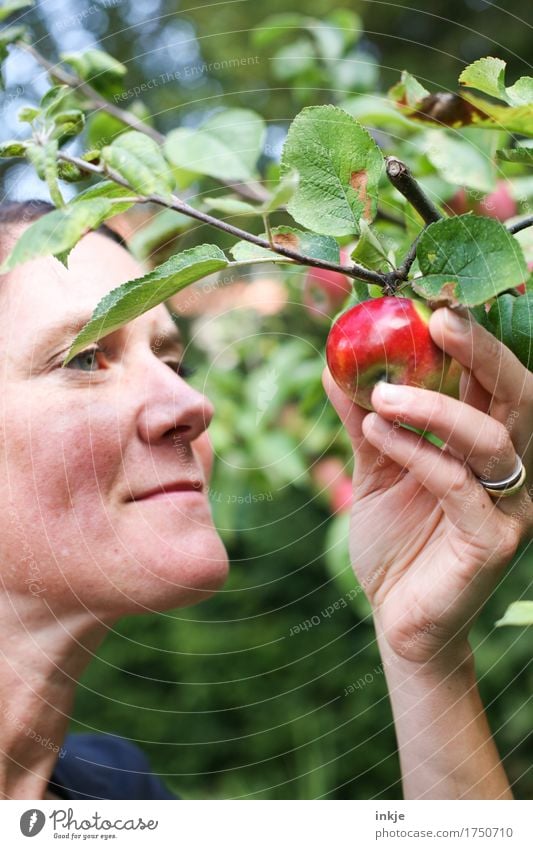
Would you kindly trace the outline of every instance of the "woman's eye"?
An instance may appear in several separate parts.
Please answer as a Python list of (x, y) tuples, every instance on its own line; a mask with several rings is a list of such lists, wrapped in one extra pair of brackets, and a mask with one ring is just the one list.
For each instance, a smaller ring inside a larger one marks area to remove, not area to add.
[(186, 379), (190, 377), (195, 373), (195, 369), (189, 366), (185, 365), (182, 361), (174, 360), (170, 360), (168, 361), (162, 361), (167, 365), (179, 376), (183, 379)]
[(84, 371), (96, 371), (98, 367), (97, 354), (102, 353), (102, 349), (98, 347), (94, 347), (85, 351), (81, 352), (70, 360), (66, 367), (69, 368), (78, 369)]

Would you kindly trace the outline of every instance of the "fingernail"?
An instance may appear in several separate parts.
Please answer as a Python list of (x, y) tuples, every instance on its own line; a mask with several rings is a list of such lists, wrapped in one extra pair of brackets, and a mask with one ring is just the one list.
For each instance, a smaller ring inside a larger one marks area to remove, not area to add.
[(459, 333), (467, 333), (470, 328), (469, 322), (450, 309), (446, 307), (445, 316), (445, 322), (448, 328), (454, 332)]
[(400, 385), (391, 384), (381, 380), (376, 386), (376, 389), (380, 398), (385, 401), (394, 402), (396, 403), (402, 400), (406, 395), (405, 387)]

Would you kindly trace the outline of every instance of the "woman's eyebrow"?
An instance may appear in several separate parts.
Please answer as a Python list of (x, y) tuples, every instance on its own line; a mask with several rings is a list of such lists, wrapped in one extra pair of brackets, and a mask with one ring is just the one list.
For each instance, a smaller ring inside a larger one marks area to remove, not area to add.
[(153, 349), (160, 351), (174, 348), (177, 346), (183, 346), (183, 340), (180, 332), (177, 326), (170, 328), (154, 328), (151, 344)]
[[(36, 347), (44, 350), (55, 343), (60, 344), (73, 340), (80, 331), (91, 319), (93, 311), (81, 314), (75, 313), (65, 316), (37, 333)], [(175, 324), (172, 328), (153, 328), (151, 336), (151, 345), (157, 345), (158, 349), (184, 344), (178, 328)], [(117, 330), (109, 330), (109, 335)]]
[(61, 319), (49, 325), (44, 329), (37, 331), (36, 347), (43, 349), (56, 343), (61, 343), (70, 339), (73, 340), (78, 333), (89, 321), (92, 315), (92, 311), (85, 314), (77, 313), (65, 316)]

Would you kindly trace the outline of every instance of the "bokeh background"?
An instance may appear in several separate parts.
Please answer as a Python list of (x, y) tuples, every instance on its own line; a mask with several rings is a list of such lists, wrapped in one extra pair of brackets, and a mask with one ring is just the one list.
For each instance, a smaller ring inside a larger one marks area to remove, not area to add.
[[(107, 640), (80, 683), (71, 729), (119, 734), (139, 743), (170, 787), (187, 798), (400, 798), (401, 792), (391, 713), (368, 608), (347, 560), (346, 482), (351, 472), (348, 445), (319, 385), (329, 323), (304, 302), (304, 270), (281, 270), (267, 266), (252, 267), (243, 277), (204, 281), (173, 301), (172, 308), (189, 341), (187, 360), (198, 368), (192, 381), (214, 400), (217, 413), (211, 432), (217, 458), (210, 494), (217, 523), (230, 553), (231, 578), (217, 597), (194, 608), (123, 620)], [(257, 110), (267, 121), (268, 133), (261, 165), (263, 175), (273, 177), (287, 126), (302, 106), (321, 103), (354, 104), (370, 92), (386, 91), (406, 67), (430, 89), (453, 89), (464, 65), (485, 54), (506, 59), (510, 78), (531, 73), (533, 17), (527, 3), (507, 0), (505, 7), (479, 0), (450, 0), (423, 4), (318, 0), (241, 0), (199, 4), (166, 0), (47, 0), (27, 14), (39, 51), (53, 61), (57, 55), (99, 45), (128, 67), (122, 104), (163, 130), (196, 124), (218, 107), (240, 106)], [(522, 550), (488, 603), (473, 632), (481, 690), (491, 725), (518, 798), (532, 798), (532, 631), (493, 627), (510, 602), (530, 595), (533, 556)], [(32, 58), (14, 50), (5, 64), (6, 89), (0, 99), (3, 138), (18, 136), (17, 110), (43, 94), (47, 81)], [(46, 188), (25, 165), (2, 164), (2, 196), (11, 198), (48, 197)], [(145, 217), (131, 216), (116, 225), (146, 258), (161, 241), (161, 231), (139, 233)], [(446, 181), (431, 168), (401, 124), (388, 127), (388, 145), (404, 152), (406, 143), (433, 180), (432, 187), (446, 195)], [(229, 245), (220, 234), (194, 224), (157, 251), (158, 257), (178, 248), (206, 241)], [(352, 36), (329, 62), (327, 21), (350, 24)], [(89, 124), (89, 143), (99, 143), (122, 128), (101, 114)], [(287, 14), (287, 29), (273, 28), (269, 16)], [(314, 35), (305, 29), (303, 15), (316, 19)], [(524, 177), (521, 199), (533, 191)], [(316, 21), (324, 23), (321, 39), (316, 36)], [(380, 534), (381, 516), (375, 514), (375, 531)]]

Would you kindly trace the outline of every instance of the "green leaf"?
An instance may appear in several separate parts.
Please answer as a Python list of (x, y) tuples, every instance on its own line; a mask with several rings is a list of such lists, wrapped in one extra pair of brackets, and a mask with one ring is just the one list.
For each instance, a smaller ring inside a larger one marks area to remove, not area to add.
[(508, 294), (501, 295), (492, 305), (488, 315), (491, 330), (497, 338), (510, 348), (526, 368), (533, 372), (533, 294), (527, 293), (518, 297)]
[(342, 33), (345, 48), (351, 47), (358, 41), (363, 31), (363, 23), (361, 17), (356, 13), (350, 9), (344, 8), (339, 8), (330, 12), (327, 17), (327, 22), (332, 25), (339, 28)]
[[(356, 92), (368, 92), (375, 91), (378, 87), (380, 68), (373, 55), (365, 50), (359, 48), (356, 52), (331, 64), (328, 70), (335, 85), (340, 90)], [(343, 108), (342, 104), (338, 104)]]
[(476, 61), (463, 70), (459, 78), (459, 84), (475, 89), (507, 103), (511, 106), (520, 106), (533, 103), (533, 77), (520, 77), (513, 86), (507, 87), (505, 83), (506, 62), (500, 59), (492, 57), (485, 57)]
[(389, 90), (389, 96), (400, 105), (414, 108), (418, 106), (420, 102), (431, 93), (412, 75), (408, 72), (404, 70), (401, 75), (401, 80)]
[(119, 204), (102, 198), (88, 201), (75, 201), (60, 209), (56, 209), (39, 218), (24, 230), (10, 254), (0, 267), (0, 274), (5, 274), (16, 266), (41, 256), (53, 256), (60, 257), (70, 251), (87, 231), (97, 229), (105, 220), (117, 214)]
[(91, 48), (82, 52), (74, 53), (60, 53), (61, 60), (71, 65), (81, 79), (89, 83), (95, 88), (99, 88), (103, 82), (120, 82), (127, 72), (126, 66), (104, 51), (95, 48)]
[(58, 166), (57, 162), (58, 140), (49, 140), (44, 147), (44, 172), (46, 181), (52, 202), (57, 207), (64, 207), (65, 203), (61, 194), (58, 183)]
[(263, 119), (253, 111), (242, 109), (230, 109), (216, 114), (203, 123), (199, 129), (181, 128), (175, 129), (168, 134), (165, 144), (165, 152), (170, 162), (178, 168), (196, 174), (210, 176), (222, 181), (236, 181), (249, 179), (254, 176), (256, 163), (262, 149), (265, 133), (265, 125)]
[(512, 105), (518, 106), (533, 103), (533, 77), (525, 76), (518, 79), (514, 85), (507, 88), (506, 90), (508, 102)]
[(105, 146), (111, 144), (120, 135), (131, 130), (129, 126), (113, 116), (102, 111), (93, 113), (87, 117), (86, 143), (88, 147), (100, 150)]
[(85, 123), (85, 118), (84, 113), (79, 110), (69, 110), (58, 114), (54, 117), (54, 127), (51, 133), (51, 138), (57, 139), (60, 146), (68, 139), (80, 134), (83, 130)]
[(41, 112), (40, 108), (32, 107), (23, 107), (17, 112), (17, 117), (20, 122), (32, 123), (36, 118), (40, 116)]
[(42, 180), (46, 180), (46, 165), (44, 148), (39, 144), (34, 143), (33, 141), (29, 141), (27, 146), (26, 155), (29, 161), (34, 167), (38, 177)]
[(0, 157), (4, 158), (25, 156), (28, 144), (27, 142), (15, 140), (10, 140), (0, 143)]
[(289, 212), (297, 222), (320, 233), (336, 236), (352, 235), (360, 232), (359, 222), (362, 217), (369, 222), (374, 218), (377, 206), (378, 185), (383, 165), (383, 158), (377, 145), (369, 134), (355, 119), (339, 108), (331, 105), (305, 108), (291, 124), (283, 150), (281, 164), (282, 175), (296, 169), (300, 176), (299, 186), (288, 205)]
[(131, 185), (134, 190), (145, 196), (159, 195), (168, 201), (171, 197), (175, 183), (170, 169), (164, 158), (160, 147), (153, 139), (138, 131), (129, 131), (119, 136), (111, 144), (102, 149), (102, 159), (112, 170), (116, 172)]
[(468, 93), (461, 95), (448, 92), (432, 94), (419, 84), (415, 78), (404, 72), (401, 81), (388, 92), (390, 96), (404, 115), (415, 121), (442, 127), (447, 126), (455, 128), (473, 126), (526, 135), (533, 135), (533, 106), (529, 104), (511, 106), (491, 102)]
[(387, 100), (383, 97), (372, 94), (351, 97), (343, 101), (339, 104), (342, 109), (355, 118), (361, 123), (365, 125), (407, 128), (412, 128), (411, 122)]
[[(18, 41), (28, 41), (29, 39), (26, 28), (22, 26), (13, 26), (5, 29), (0, 32), (0, 67), (9, 54), (8, 47)], [(0, 73), (0, 88), (4, 88), (3, 78)], [(0, 15), (2, 11), (0, 8)]]
[(305, 29), (306, 24), (310, 19), (296, 12), (288, 12), (269, 16), (258, 26), (252, 31), (252, 43), (259, 48), (265, 48), (279, 42), (288, 32), (292, 34), (294, 30)]
[(495, 623), (497, 627), (512, 625), (513, 626), (524, 626), (533, 625), (533, 601), (517, 601), (510, 605), (505, 612), (503, 617)]
[[(272, 229), (272, 233), (274, 244), (295, 251), (304, 256), (339, 264), (340, 256), (338, 243), (331, 237), (281, 226)], [(229, 249), (236, 261), (251, 262), (268, 260), (275, 262), (286, 262), (290, 260), (267, 249), (264, 249), (246, 241), (241, 241)], [(259, 238), (267, 239), (266, 233)]]
[(315, 50), (311, 42), (306, 38), (301, 38), (288, 45), (281, 46), (272, 58), (271, 63), (272, 70), (274, 75), (277, 80), (286, 81), (290, 81), (316, 66), (316, 55)]
[(87, 175), (80, 170), (77, 166), (72, 163), (60, 161), (57, 163), (58, 171), (58, 176), (61, 180), (72, 183), (87, 179)]
[(48, 213), (35, 221), (24, 230), (13, 249), (0, 268), (0, 274), (6, 273), (21, 264), (42, 256), (63, 254), (71, 249), (87, 231), (98, 227), (103, 221), (116, 213), (116, 206), (111, 199), (101, 198), (83, 202), (79, 201)]
[(182, 252), (174, 256), (144, 276), (127, 282), (107, 294), (97, 305), (90, 320), (75, 338), (62, 365), (64, 366), (88, 344), (96, 341), (151, 309), (194, 282), (228, 266), (228, 261), (223, 252), (217, 246), (206, 244)]
[(34, 6), (34, 0), (9, 0), (0, 7), (0, 23), (10, 16), (20, 11), (20, 10)]
[(166, 245), (193, 225), (196, 221), (172, 209), (165, 209), (153, 216), (147, 225), (136, 231), (130, 240), (128, 246), (132, 253), (141, 260), (146, 260), (161, 247)]
[(299, 185), (299, 175), (297, 171), (289, 171), (280, 181), (273, 191), (270, 197), (260, 208), (260, 213), (264, 215), (268, 215), (285, 205), (289, 202), (294, 195)]
[(512, 162), (532, 166), (533, 164), (533, 148), (527, 147), (514, 147), (516, 148), (499, 150), (497, 152), (498, 158), (504, 161)]
[(356, 42), (360, 36), (362, 27), (361, 20), (357, 14), (347, 9), (340, 9), (330, 13), (327, 17), (320, 19), (292, 12), (278, 14), (270, 16), (265, 20), (253, 31), (252, 38), (254, 45), (261, 48), (270, 47), (290, 35), (295, 35), (302, 31), (315, 42), (318, 53), (318, 59), (323, 61), (332, 60), (337, 60), (347, 48)]
[(475, 89), (498, 99), (505, 99), (505, 76), (506, 62), (498, 58), (490, 57), (484, 57), (467, 66), (462, 72), (459, 77), (459, 84)]
[(224, 196), (219, 198), (213, 197), (206, 197), (201, 200), (204, 208), (213, 210), (230, 215), (261, 215), (261, 209), (232, 196)]
[(267, 216), (281, 207), (287, 204), (296, 191), (299, 181), (299, 174), (294, 171), (286, 175), (277, 185), (268, 199), (258, 207), (232, 196), (226, 196), (218, 198), (207, 197), (203, 199), (204, 206), (227, 214), (240, 215), (250, 215)]
[(533, 135), (533, 105), (529, 104), (514, 107), (501, 104), (495, 104), (469, 94), (464, 96), (464, 99), (472, 108), (468, 121), (464, 122), (477, 126), (529, 136)]
[(76, 197), (71, 200), (69, 205), (100, 199), (105, 199), (113, 201), (113, 205), (109, 207), (112, 211), (112, 215), (117, 215), (126, 211), (133, 205), (133, 201), (120, 202), (121, 197), (131, 197), (131, 192), (129, 189), (111, 181), (103, 180), (79, 193)]
[(41, 99), (40, 106), (46, 117), (53, 117), (56, 111), (63, 109), (65, 101), (71, 98), (72, 94), (72, 89), (68, 86), (63, 84), (59, 84), (47, 90)]
[(495, 188), (496, 180), (496, 169), (491, 158), (474, 144), (471, 139), (464, 139), (457, 135), (453, 136), (442, 130), (434, 130), (425, 134), (423, 142), (423, 148), (429, 160), (447, 182), (486, 193), (491, 191)]
[(375, 270), (390, 270), (392, 264), (388, 256), (387, 250), (380, 240), (379, 235), (373, 231), (366, 221), (361, 220), (361, 233), (356, 246), (351, 254), (351, 258), (356, 262), (363, 265), (367, 268)]
[(434, 300), (444, 300), (450, 304), (461, 304), (472, 306), (486, 302), (498, 294), (523, 282), (527, 276), (527, 268), (524, 256), (519, 244), (500, 222), (485, 217), (472, 215), (461, 215), (437, 221), (425, 229), (418, 243), (417, 256), (423, 277), (411, 280), (414, 290), (425, 297)]

